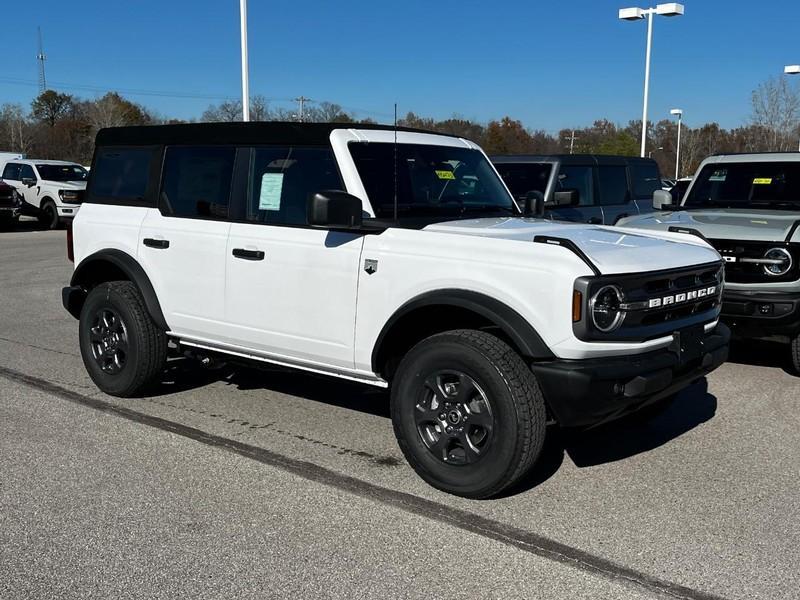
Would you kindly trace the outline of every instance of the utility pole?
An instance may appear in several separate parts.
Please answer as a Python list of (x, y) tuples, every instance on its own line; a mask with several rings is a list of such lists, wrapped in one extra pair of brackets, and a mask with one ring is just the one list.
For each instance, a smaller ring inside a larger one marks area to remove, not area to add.
[(42, 36), (40, 27), (37, 27), (38, 37), (38, 49), (37, 60), (39, 63), (39, 94), (43, 93), (47, 88), (45, 73), (45, 63), (46, 57), (43, 50)]
[(313, 100), (302, 95), (294, 99), (294, 101), (299, 103), (299, 110), (298, 117), (300, 122), (304, 122), (304, 115), (305, 117), (304, 108), (306, 102), (312, 102)]
[(575, 134), (575, 130), (571, 130), (571, 134), (568, 138), (570, 141), (570, 145), (569, 154), (572, 155), (574, 150), (574, 143), (576, 139), (578, 139)]

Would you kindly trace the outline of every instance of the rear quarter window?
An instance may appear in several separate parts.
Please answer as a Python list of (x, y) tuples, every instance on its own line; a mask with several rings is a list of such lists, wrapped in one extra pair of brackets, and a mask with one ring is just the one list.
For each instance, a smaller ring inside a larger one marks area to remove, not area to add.
[(109, 147), (97, 149), (93, 167), (90, 173), (88, 196), (87, 201), (92, 202), (131, 205), (148, 205), (155, 204), (149, 198), (148, 191), (151, 171), (157, 152), (154, 147), (124, 148)]

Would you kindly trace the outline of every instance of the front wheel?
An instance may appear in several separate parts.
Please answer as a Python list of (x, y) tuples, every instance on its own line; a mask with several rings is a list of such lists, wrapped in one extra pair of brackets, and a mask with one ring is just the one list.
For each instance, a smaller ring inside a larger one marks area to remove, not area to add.
[(472, 498), (485, 498), (494, 496), (520, 479), (538, 459), (544, 441), (546, 425), (545, 403), (535, 377), (519, 355), (504, 342), (486, 332), (471, 330), (455, 330), (431, 336), (416, 345), (401, 361), (392, 386), (391, 412), (395, 432), (400, 448), (415, 471), (432, 486), (452, 494)]
[(115, 281), (97, 285), (88, 295), (81, 311), (79, 327), (79, 339), (81, 354), (86, 368), (94, 383), (104, 392), (113, 396), (130, 397), (140, 392), (160, 373), (166, 363), (167, 343), (166, 334), (155, 324), (147, 311), (140, 293), (134, 284), (128, 281)]
[(39, 219), (42, 225), (51, 230), (57, 229), (59, 225), (59, 218), (57, 209), (55, 203), (51, 200), (45, 200), (41, 208), (41, 213)]

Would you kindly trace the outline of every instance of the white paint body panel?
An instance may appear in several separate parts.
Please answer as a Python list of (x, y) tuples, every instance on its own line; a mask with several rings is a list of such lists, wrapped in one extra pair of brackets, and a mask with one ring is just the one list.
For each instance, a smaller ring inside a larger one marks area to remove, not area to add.
[[(379, 234), (363, 235), (295, 227), (165, 217), (156, 209), (87, 204), (74, 224), (76, 264), (91, 253), (112, 247), (135, 257), (152, 282), (171, 334), (193, 345), (373, 383), (384, 384), (373, 371), (370, 359), (383, 326), (400, 307), (423, 293), (446, 289), (466, 290), (484, 294), (502, 302), (526, 319), (556, 356), (569, 359), (642, 353), (670, 344), (672, 336), (641, 343), (591, 343), (579, 341), (572, 332), (571, 307), (575, 278), (593, 274), (588, 264), (567, 248), (532, 241), (538, 235), (570, 239), (606, 274), (631, 273), (691, 266), (719, 260), (719, 255), (702, 240), (681, 235), (516, 218), (488, 218), (438, 223), (422, 229), (391, 228)], [(395, 132), (340, 129), (331, 133), (331, 142), (347, 192), (362, 199), (364, 215), (375, 215), (347, 148), (348, 142), (393, 143)], [(480, 148), (463, 139), (399, 131), (396, 142)], [(263, 261), (242, 260), (232, 257), (234, 247), (264, 251)], [(170, 240), (167, 250), (143, 246), (144, 238)], [(377, 260), (377, 272), (369, 275), (364, 269), (365, 259)]]

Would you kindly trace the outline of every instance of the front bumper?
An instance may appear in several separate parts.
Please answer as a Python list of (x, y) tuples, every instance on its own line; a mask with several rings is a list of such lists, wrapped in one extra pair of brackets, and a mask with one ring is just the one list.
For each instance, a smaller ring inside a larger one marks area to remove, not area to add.
[(783, 336), (792, 337), (800, 333), (800, 292), (789, 293), (785, 292), (751, 291), (728, 290), (724, 292), (721, 318), (732, 327), (737, 335), (753, 338)]
[(566, 427), (588, 427), (616, 419), (674, 394), (715, 369), (727, 360), (730, 331), (724, 324), (718, 324), (716, 328), (707, 334), (681, 332), (674, 334), (674, 342), (669, 347), (639, 355), (618, 356), (586, 360), (560, 360), (533, 363), (531, 367), (537, 378), (553, 415), (559, 424)]

